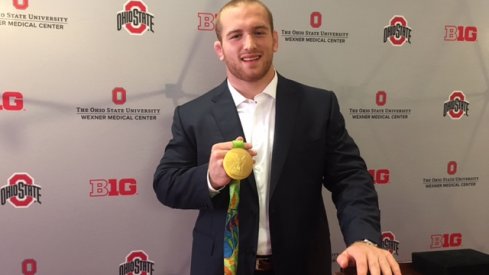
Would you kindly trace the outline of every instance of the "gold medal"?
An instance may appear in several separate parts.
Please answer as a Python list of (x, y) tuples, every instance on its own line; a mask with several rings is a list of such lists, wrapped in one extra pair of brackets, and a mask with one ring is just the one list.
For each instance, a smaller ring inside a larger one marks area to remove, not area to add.
[(253, 167), (253, 160), (251, 156), (246, 149), (244, 149), (244, 142), (236, 139), (233, 143), (233, 149), (229, 150), (226, 154), (223, 161), (223, 166), (226, 173), (229, 177), (235, 180), (241, 180), (247, 178), (251, 174)]

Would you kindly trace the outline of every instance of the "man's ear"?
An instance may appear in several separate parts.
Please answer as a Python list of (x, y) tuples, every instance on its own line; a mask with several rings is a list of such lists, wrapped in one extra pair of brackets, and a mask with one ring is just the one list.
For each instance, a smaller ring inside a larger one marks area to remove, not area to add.
[(214, 49), (216, 54), (221, 61), (224, 60), (224, 56), (222, 48), (222, 45), (220, 41), (215, 41), (214, 44)]
[(278, 40), (279, 42), (278, 35), (278, 34), (275, 30), (272, 35), (273, 37), (273, 52), (277, 52), (278, 50)]

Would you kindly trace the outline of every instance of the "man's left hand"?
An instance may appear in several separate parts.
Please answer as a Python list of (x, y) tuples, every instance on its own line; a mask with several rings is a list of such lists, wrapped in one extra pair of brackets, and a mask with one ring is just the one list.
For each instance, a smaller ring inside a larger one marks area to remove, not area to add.
[(342, 252), (337, 258), (337, 262), (341, 268), (347, 268), (350, 263), (356, 265), (357, 275), (367, 275), (367, 271), (372, 275), (401, 275), (401, 273), (399, 265), (395, 259), (389, 251), (377, 247), (371, 244), (364, 242), (355, 242)]

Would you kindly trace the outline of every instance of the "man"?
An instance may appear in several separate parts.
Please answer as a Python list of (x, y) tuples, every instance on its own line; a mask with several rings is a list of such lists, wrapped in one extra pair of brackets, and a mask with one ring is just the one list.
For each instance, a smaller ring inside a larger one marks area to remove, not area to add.
[(176, 208), (200, 210), (193, 233), (191, 275), (212, 275), (223, 274), (223, 241), (226, 213), (229, 202), (229, 186), (231, 179), (223, 169), (223, 157), (232, 148), (234, 139), (246, 139), (245, 147), (255, 159), (254, 172), (242, 182), (239, 207), (239, 243), (238, 274), (312, 275), (331, 274), (331, 253), (328, 224), (321, 194), (322, 185), (330, 190), (337, 209), (341, 228), (348, 248), (336, 258), (340, 266), (356, 265), (358, 274), (400, 274), (399, 267), (390, 253), (374, 246), (380, 242), (380, 216), (376, 193), (370, 176), (355, 144), (346, 130), (335, 95), (331, 92), (305, 86), (277, 74), (272, 64), (273, 54), (278, 50), (278, 34), (274, 31), (272, 15), (264, 4), (256, 0), (232, 0), (219, 11), (216, 23), (217, 40), (213, 46), (217, 55), (226, 65), (227, 81), (202, 96), (175, 109), (172, 131), (173, 136), (155, 173), (154, 188), (158, 198), (165, 205)]

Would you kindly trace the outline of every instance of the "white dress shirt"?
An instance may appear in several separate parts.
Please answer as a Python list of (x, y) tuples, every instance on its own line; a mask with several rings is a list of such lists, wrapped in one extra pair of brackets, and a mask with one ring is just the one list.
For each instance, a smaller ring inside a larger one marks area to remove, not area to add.
[(256, 183), (259, 201), (259, 229), (257, 255), (271, 255), (272, 253), (269, 225), (268, 205), (269, 199), (269, 186), (274, 135), (275, 121), (276, 92), (278, 79), (276, 72), (274, 77), (264, 90), (253, 99), (247, 99), (241, 94), (228, 82), (228, 86), (237, 109), (244, 132), (246, 141), (252, 144), (252, 149), (258, 153), (254, 158), (255, 162), (253, 170)]

